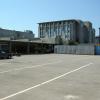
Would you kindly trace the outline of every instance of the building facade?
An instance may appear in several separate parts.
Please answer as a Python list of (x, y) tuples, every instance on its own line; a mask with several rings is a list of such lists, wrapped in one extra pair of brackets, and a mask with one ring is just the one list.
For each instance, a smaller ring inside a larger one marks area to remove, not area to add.
[(55, 37), (56, 39), (59, 35), (63, 40), (63, 41), (67, 42), (70, 41), (74, 41), (80, 43), (94, 43), (95, 39), (95, 31), (92, 27), (92, 23), (90, 22), (84, 22), (80, 20), (62, 20), (60, 21), (55, 21), (47, 22), (39, 23), (38, 32), (39, 38), (43, 39), (45, 41), (54, 42), (55, 44)]
[(95, 43), (100, 45), (100, 36), (96, 36), (95, 39)]
[(14, 40), (19, 39), (29, 39), (30, 40), (34, 39), (34, 35), (32, 31), (28, 30), (24, 31), (25, 32), (20, 31), (10, 30), (0, 28), (0, 38), (9, 38)]

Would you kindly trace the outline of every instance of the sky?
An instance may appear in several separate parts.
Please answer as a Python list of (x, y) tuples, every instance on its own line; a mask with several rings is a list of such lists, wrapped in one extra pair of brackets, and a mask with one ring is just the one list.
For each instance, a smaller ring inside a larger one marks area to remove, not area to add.
[(38, 25), (37, 23), (49, 21), (61, 20), (76, 19), (80, 19), (84, 21), (91, 21), (93, 25), (93, 26), (96, 30), (96, 35), (100, 34), (99, 33), (98, 29), (100, 26), (100, 0), (0, 0), (0, 28), (15, 30), (20, 31), (28, 30), (32, 30), (36, 37), (38, 36)]

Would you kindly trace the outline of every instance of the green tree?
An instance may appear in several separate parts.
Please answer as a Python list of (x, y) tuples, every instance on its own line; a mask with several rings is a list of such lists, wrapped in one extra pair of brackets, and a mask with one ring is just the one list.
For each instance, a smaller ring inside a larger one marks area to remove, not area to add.
[(56, 44), (63, 45), (63, 38), (62, 40), (61, 36), (56, 36), (55, 41)]
[(68, 45), (78, 45), (79, 43), (72, 40), (69, 40), (68, 43)]

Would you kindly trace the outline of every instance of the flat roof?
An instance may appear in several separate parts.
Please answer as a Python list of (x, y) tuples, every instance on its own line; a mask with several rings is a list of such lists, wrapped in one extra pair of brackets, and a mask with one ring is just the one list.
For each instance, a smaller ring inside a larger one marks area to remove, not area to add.
[(53, 43), (46, 42), (40, 41), (31, 41), (19, 40), (0, 40), (0, 43), (5, 42), (14, 42), (27, 43), (31, 43), (44, 44), (55, 44)]
[[(77, 19), (70, 19), (68, 20), (61, 20), (53, 21), (41, 22), (37, 24), (49, 23), (58, 22), (69, 21), (78, 21)], [(80, 21), (82, 20), (79, 20), (79, 22)]]

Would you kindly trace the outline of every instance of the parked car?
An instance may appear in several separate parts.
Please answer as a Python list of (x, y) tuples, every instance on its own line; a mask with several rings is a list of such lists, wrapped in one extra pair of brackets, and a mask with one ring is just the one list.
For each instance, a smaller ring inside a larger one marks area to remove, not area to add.
[(12, 54), (4, 51), (0, 50), (0, 59), (11, 59), (12, 58)]

